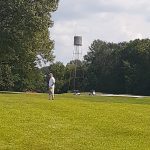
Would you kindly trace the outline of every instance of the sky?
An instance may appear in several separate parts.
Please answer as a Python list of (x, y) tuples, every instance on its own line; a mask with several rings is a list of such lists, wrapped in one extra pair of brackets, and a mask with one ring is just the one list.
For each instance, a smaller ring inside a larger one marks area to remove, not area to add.
[(75, 49), (73, 44), (74, 36), (82, 36), (83, 44), (80, 48), (80, 52), (82, 52), (82, 56), (80, 58), (85, 55), (86, 55), (89, 50), (90, 46), (94, 40), (98, 39), (109, 42), (113, 42), (117, 43), (120, 42), (133, 40), (138, 38), (141, 39), (150, 37), (150, 0), (74, 0), (60, 0), (59, 5), (57, 11), (52, 14), (54, 25), (50, 30), (51, 36), (55, 43), (54, 55), (56, 56), (55, 61), (60, 61), (66, 64), (70, 61), (74, 59), (73, 54), (74, 49)]

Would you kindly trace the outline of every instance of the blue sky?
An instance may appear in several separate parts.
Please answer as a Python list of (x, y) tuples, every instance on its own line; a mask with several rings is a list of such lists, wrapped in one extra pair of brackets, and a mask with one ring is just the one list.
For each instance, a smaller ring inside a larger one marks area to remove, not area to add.
[(65, 64), (69, 62), (69, 61), (73, 59), (73, 52), (74, 48), (73, 43), (73, 39), (74, 35), (79, 35), (83, 37), (83, 45), (80, 49), (83, 56), (88, 52), (88, 48), (95, 39), (98, 39), (110, 42), (117, 42), (128, 41), (133, 40), (137, 38), (149, 38), (150, 30), (150, 0), (89, 0), (91, 1), (85, 0), (74, 0), (76, 1), (68, 0), (60, 0), (60, 2), (57, 11), (53, 13), (52, 18), (53, 16), (54, 25), (52, 29), (50, 29), (52, 39), (55, 41), (55, 45), (54, 54), (56, 57), (55, 61), (60, 61)]

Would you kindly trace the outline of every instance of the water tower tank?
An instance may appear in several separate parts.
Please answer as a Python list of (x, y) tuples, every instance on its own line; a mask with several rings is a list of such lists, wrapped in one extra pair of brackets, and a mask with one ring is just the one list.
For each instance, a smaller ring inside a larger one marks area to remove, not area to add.
[(74, 36), (74, 45), (77, 46), (82, 46), (82, 36)]

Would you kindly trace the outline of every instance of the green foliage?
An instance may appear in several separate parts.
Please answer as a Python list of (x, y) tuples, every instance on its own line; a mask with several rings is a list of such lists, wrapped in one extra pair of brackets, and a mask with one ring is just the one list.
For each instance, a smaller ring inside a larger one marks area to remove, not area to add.
[(67, 91), (65, 84), (66, 80), (65, 79), (65, 65), (64, 67), (63, 63), (59, 62), (55, 62), (57, 63), (54, 63), (48, 66), (49, 67), (44, 67), (40, 69), (42, 73), (45, 78), (44, 86), (45, 85), (48, 91), (49, 74), (49, 73), (53, 73), (54, 76), (56, 81), (55, 86), (56, 87), (55, 90), (56, 93), (62, 93)]
[(87, 90), (95, 88), (98, 91), (116, 93), (121, 93), (142, 94), (149, 95), (150, 83), (150, 78), (149, 80), (150, 72), (150, 41), (149, 39), (137, 40), (131, 41), (128, 43), (117, 43), (119, 44), (112, 43), (108, 43), (98, 40), (94, 41), (89, 49), (90, 50), (86, 56), (85, 57), (86, 64), (88, 65), (88, 69), (87, 80), (88, 84), (86, 88)]
[(148, 95), (149, 94), (150, 84), (150, 78), (149, 80), (150, 72), (150, 40), (148, 39), (144, 39), (146, 40), (138, 40), (130, 41), (127, 45), (125, 49), (121, 52), (121, 56), (124, 74), (126, 87), (126, 91), (129, 93), (140, 94), (144, 94)]
[[(73, 91), (75, 89), (80, 91), (84, 91), (85, 83), (84, 79), (84, 75), (86, 71), (86, 67), (85, 63), (79, 60), (73, 60), (69, 62), (66, 66), (66, 71), (65, 76), (67, 83), (66, 81), (66, 86), (67, 86), (69, 91)], [(74, 80), (75, 78), (75, 82)]]
[[(74, 88), (80, 91), (89, 91), (93, 89), (97, 91), (109, 93), (123, 93), (134, 94), (149, 95), (150, 83), (150, 77), (149, 79), (150, 73), (150, 39), (145, 39), (143, 40), (136, 40), (128, 42), (124, 42), (116, 44), (117, 43), (108, 43), (103, 41), (97, 40), (93, 41), (89, 49), (89, 51), (82, 62), (78, 60), (71, 61), (65, 66), (59, 62), (53, 64), (46, 68), (45, 69), (45, 75), (48, 75), (49, 72), (53, 72), (56, 79), (56, 93), (60, 93), (68, 91), (72, 91)], [(74, 83), (75, 69), (76, 67), (76, 77), (75, 88)]]
[[(4, 1), (0, 1), (0, 56), (0, 66), (4, 64), (8, 65), (10, 69), (9, 68), (11, 78), (15, 78), (13, 84), (15, 90), (22, 90), (25, 86), (27, 87), (30, 81), (29, 76), (30, 78), (30, 73), (33, 74), (34, 69), (38, 60), (38, 56), (40, 55), (44, 61), (52, 61), (53, 59), (52, 51), (54, 44), (52, 40), (50, 40), (49, 27), (52, 27), (53, 23), (51, 19), (51, 12), (55, 11), (57, 7), (58, 1), (56, 0), (41, 0), (37, 1), (31, 0), (10, 0), (6, 1), (2, 0)], [(4, 68), (1, 66), (1, 70)]]
[(8, 90), (6, 89), (11, 90), (12, 90), (12, 88), (14, 85), (14, 80), (12, 75), (11, 68), (9, 65), (5, 64), (6, 65), (0, 65), (0, 86), (2, 90)]
[(121, 46), (113, 43), (107, 43), (99, 40), (95, 40), (91, 45), (92, 46), (88, 49), (90, 50), (86, 56), (85, 55), (85, 60), (88, 66), (88, 72), (87, 76), (89, 85), (87, 86), (88, 90), (93, 89), (95, 89), (99, 91), (109, 92), (113, 92), (110, 90), (114, 90), (112, 88), (114, 80), (111, 78), (113, 77), (112, 73), (114, 70), (114, 66), (116, 65), (117, 57), (119, 56), (118, 53), (118, 49), (121, 49)]
[(65, 65), (64, 67), (63, 63), (59, 62), (58, 62), (51, 64), (49, 67), (49, 72), (53, 73), (54, 76), (56, 80), (56, 85), (55, 83), (56, 89), (56, 93), (59, 93), (66, 92), (65, 89), (65, 85), (64, 87), (65, 83), (65, 77), (64, 79), (65, 71)]

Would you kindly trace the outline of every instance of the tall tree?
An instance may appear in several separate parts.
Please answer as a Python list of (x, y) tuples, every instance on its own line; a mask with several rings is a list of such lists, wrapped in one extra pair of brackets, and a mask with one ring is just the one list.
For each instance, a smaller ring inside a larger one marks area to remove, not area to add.
[(150, 93), (150, 71), (150, 41), (149, 39), (145, 39), (141, 40), (137, 39), (138, 40), (130, 41), (125, 48), (121, 53), (122, 67), (122, 69), (124, 73), (125, 84), (126, 90), (127, 93), (140, 94), (144, 94), (149, 95)]
[(90, 50), (88, 53), (84, 58), (88, 66), (88, 72), (87, 76), (89, 85), (88, 86), (88, 90), (93, 89), (100, 91), (107, 92), (113, 92), (114, 90), (114, 81), (112, 78), (116, 77), (113, 75), (114, 67), (117, 62), (117, 58), (118, 54), (117, 52), (119, 48), (120, 49), (121, 46), (114, 43), (109, 43), (99, 40), (94, 40), (89, 49)]
[[(54, 46), (54, 42), (50, 38), (49, 28), (53, 26), (53, 22), (51, 19), (51, 12), (57, 10), (58, 0), (8, 0), (6, 1), (2, 0), (0, 3), (0, 57), (0, 61), (1, 71), (5, 65), (8, 65), (10, 69), (9, 69), (12, 75), (11, 77), (13, 82), (14, 88), (16, 90), (22, 90), (27, 87), (31, 79), (30, 73), (34, 71), (36, 63), (38, 59), (39, 54), (43, 60), (48, 61), (53, 61), (53, 55), (52, 50)], [(2, 78), (3, 86), (5, 83), (5, 77)]]

